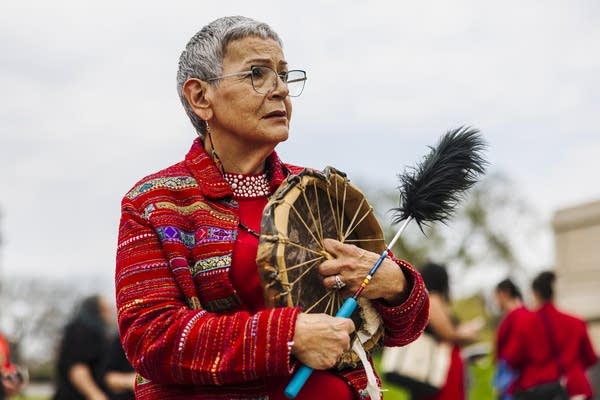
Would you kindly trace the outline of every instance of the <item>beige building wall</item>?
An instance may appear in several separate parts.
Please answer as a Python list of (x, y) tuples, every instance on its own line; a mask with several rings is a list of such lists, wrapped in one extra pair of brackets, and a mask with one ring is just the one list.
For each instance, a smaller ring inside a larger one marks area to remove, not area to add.
[[(577, 314), (587, 320), (590, 334), (597, 352), (600, 351), (600, 201), (599, 201), (557, 211), (554, 216), (553, 225), (555, 240), (555, 253), (557, 280), (556, 285), (556, 302), (563, 310)], [(600, 388), (600, 366), (597, 365), (592, 374), (597, 393)]]
[[(556, 267), (557, 277), (557, 302), (564, 308), (580, 315), (591, 322), (600, 322), (600, 201), (561, 210), (555, 213), (553, 224), (555, 236)], [(600, 335), (596, 343), (600, 346)]]

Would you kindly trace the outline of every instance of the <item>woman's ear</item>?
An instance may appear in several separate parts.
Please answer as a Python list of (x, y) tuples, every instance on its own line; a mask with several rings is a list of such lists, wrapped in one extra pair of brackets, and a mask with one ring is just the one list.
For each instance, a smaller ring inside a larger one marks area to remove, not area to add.
[(196, 78), (190, 78), (183, 85), (183, 93), (187, 101), (191, 108), (198, 117), (206, 121), (211, 119), (212, 115), (212, 108), (208, 93), (209, 86), (207, 82), (201, 80)]

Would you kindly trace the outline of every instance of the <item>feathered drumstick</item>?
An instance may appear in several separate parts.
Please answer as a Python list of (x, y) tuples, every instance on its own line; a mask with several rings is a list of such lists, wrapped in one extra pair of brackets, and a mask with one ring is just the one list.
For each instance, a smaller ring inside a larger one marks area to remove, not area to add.
[(476, 183), (479, 176), (483, 174), (487, 163), (484, 159), (482, 153), (486, 146), (479, 134), (478, 130), (465, 127), (460, 127), (445, 134), (440, 140), (436, 148), (431, 147), (431, 152), (415, 167), (407, 169), (403, 174), (399, 175), (400, 185), (400, 206), (393, 209), (395, 213), (393, 221), (394, 224), (407, 219), (414, 219), (422, 229), (423, 224), (436, 221), (444, 222), (451, 216), (463, 193)]
[[(415, 167), (407, 169), (399, 177), (401, 194), (399, 207), (394, 208), (393, 223), (404, 222), (354, 294), (344, 301), (336, 316), (349, 318), (356, 308), (358, 299), (389, 252), (411, 221), (415, 220), (421, 229), (429, 223), (438, 221), (445, 222), (453, 213), (465, 190), (473, 186), (484, 172), (487, 163), (482, 154), (486, 146), (478, 130), (467, 127), (460, 127), (445, 134), (435, 148), (430, 146), (431, 152)], [(312, 368), (302, 365), (296, 372), (284, 392), (287, 398), (294, 399), (312, 373)]]

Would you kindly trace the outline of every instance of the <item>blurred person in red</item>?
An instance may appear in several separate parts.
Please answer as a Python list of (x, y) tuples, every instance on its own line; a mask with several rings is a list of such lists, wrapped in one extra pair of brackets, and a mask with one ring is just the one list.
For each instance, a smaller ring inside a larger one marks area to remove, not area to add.
[(497, 284), (495, 291), (495, 299), (503, 315), (503, 317), (497, 329), (495, 342), (496, 354), (496, 369), (494, 379), (494, 385), (498, 391), (500, 400), (508, 400), (513, 398), (512, 394), (514, 390), (514, 382), (517, 378), (516, 373), (508, 364), (506, 360), (506, 352), (511, 343), (518, 339), (515, 335), (518, 330), (518, 326), (523, 325), (529, 317), (531, 319), (531, 312), (524, 306), (521, 292), (511, 279), (505, 279)]
[(18, 368), (11, 362), (10, 355), (10, 347), (8, 342), (2, 334), (0, 334), (0, 375), (1, 379), (0, 390), (0, 400), (3, 400), (7, 397), (15, 395), (20, 391), (24, 384), (24, 377)]
[(597, 357), (590, 341), (584, 321), (557, 309), (553, 302), (555, 274), (551, 272), (541, 272), (532, 283), (536, 312), (524, 313), (518, 324), (512, 324), (511, 339), (502, 344), (502, 357), (518, 374), (511, 388), (516, 400), (551, 400), (576, 399), (581, 400), (593, 398), (593, 391), (584, 371), (597, 362)]
[(104, 377), (108, 345), (108, 333), (111, 320), (111, 309), (103, 297), (95, 295), (86, 298), (79, 304), (73, 317), (66, 325), (60, 346), (57, 367), (57, 387), (53, 399), (58, 400), (109, 400), (104, 381)]
[(501, 346), (501, 352), (502, 358), (512, 370), (516, 371), (516, 377), (509, 390), (513, 395), (515, 399), (566, 400), (566, 395), (560, 384), (560, 374), (557, 363), (554, 361), (549, 342), (549, 335), (538, 315), (533, 312), (523, 314), (518, 323), (511, 324), (510, 340), (505, 340)]
[(458, 400), (465, 399), (466, 394), (465, 385), (465, 369), (460, 350), (461, 346), (475, 340), (480, 328), (480, 323), (475, 320), (460, 325), (454, 317), (451, 308), (449, 277), (445, 266), (433, 263), (428, 263), (420, 269), (425, 285), (429, 292), (430, 299), (429, 318), (429, 324), (425, 331), (431, 333), (436, 339), (450, 343), (452, 347), (450, 365), (445, 384), (435, 396), (421, 397), (413, 393), (412, 400)]
[(546, 271), (539, 274), (532, 282), (532, 288), (537, 309), (536, 313), (540, 318), (550, 340), (550, 350), (553, 355), (566, 386), (567, 391), (571, 399), (593, 399), (592, 387), (586, 374), (586, 370), (595, 364), (598, 359), (589, 337), (585, 321), (578, 317), (559, 310), (554, 303), (554, 285), (556, 278), (554, 272)]

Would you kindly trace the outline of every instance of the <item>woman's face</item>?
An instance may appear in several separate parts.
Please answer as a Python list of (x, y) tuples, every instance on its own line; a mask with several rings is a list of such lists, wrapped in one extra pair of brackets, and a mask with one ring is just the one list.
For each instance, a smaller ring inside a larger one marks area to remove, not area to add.
[(102, 297), (100, 297), (98, 301), (98, 304), (100, 316), (105, 323), (109, 325), (113, 323), (113, 313), (111, 308), (107, 301)]
[(509, 299), (508, 295), (504, 292), (500, 290), (497, 290), (493, 293), (495, 293), (495, 297), (496, 303), (502, 312), (506, 312), (507, 310), (507, 304)]
[[(281, 141), (285, 141), (288, 137), (292, 107), (287, 88), (278, 78), (276, 87), (265, 94), (261, 94), (255, 91), (249, 76), (234, 76), (221, 79), (217, 86), (210, 86), (208, 93), (213, 115), (208, 122), (210, 128), (214, 135), (228, 135), (236, 142), (249, 148), (267, 144), (275, 145)], [(287, 71), (288, 67), (284, 57), (282, 49), (275, 40), (252, 37), (247, 37), (242, 39), (230, 42), (226, 49), (223, 61), (223, 75), (250, 70), (251, 66), (267, 66), (279, 73)]]

